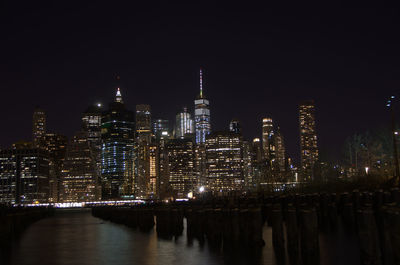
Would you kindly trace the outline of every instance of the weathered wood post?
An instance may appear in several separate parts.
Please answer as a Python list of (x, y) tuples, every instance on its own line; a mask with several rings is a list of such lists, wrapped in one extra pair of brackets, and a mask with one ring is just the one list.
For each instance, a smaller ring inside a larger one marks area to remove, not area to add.
[(303, 265), (316, 265), (320, 263), (319, 249), (318, 226), (317, 214), (315, 208), (309, 209), (302, 209), (300, 213), (301, 213), (301, 253)]
[(374, 213), (372, 209), (364, 207), (357, 212), (357, 219), (358, 233), (360, 248), (360, 256), (361, 264), (380, 264), (379, 250), (378, 243), (377, 230), (376, 226)]
[(279, 264), (284, 264), (285, 260), (285, 243), (284, 238), (283, 223), (281, 205), (276, 203), (273, 207), (271, 214), (272, 234), (272, 238), (274, 250), (278, 265)]
[(290, 206), (288, 207), (286, 223), (287, 245), (289, 260), (291, 265), (295, 265), (299, 264), (299, 235), (297, 217), (297, 213), (295, 208)]

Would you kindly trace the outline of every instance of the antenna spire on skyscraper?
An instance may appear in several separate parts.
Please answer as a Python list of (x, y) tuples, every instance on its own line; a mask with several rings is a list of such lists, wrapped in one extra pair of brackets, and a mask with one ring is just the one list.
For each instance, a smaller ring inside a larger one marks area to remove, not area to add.
[(200, 98), (204, 97), (203, 96), (203, 74), (201, 66), (200, 68)]
[(118, 102), (123, 103), (122, 100), (122, 96), (120, 90), (120, 88), (117, 88), (116, 96), (115, 101)]

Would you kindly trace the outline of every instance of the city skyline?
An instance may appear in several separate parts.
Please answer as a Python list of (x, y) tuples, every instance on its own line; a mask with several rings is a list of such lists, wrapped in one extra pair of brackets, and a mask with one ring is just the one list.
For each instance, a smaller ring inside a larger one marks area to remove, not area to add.
[[(99, 3), (92, 14), (89, 5), (82, 5), (72, 10), (56, 12), (58, 4), (46, 6), (35, 5), (16, 13), (12, 3), (5, 4), (5, 47), (8, 51), (0, 70), (0, 86), (3, 90), (0, 112), (8, 114), (6, 121), (10, 129), (3, 132), (0, 145), (4, 149), (20, 139), (29, 139), (29, 118), (34, 107), (39, 104), (48, 114), (49, 131), (65, 134), (71, 137), (80, 126), (78, 118), (87, 106), (100, 101), (105, 105), (112, 99), (110, 91), (120, 86), (124, 93), (124, 99), (132, 110), (138, 103), (152, 106), (153, 116), (172, 120), (177, 111), (185, 105), (192, 107), (193, 98), (198, 94), (198, 70), (201, 65), (205, 69), (204, 84), (212, 115), (212, 128), (220, 131), (233, 117), (242, 121), (243, 133), (247, 139), (261, 137), (259, 128), (262, 117), (269, 117), (278, 122), (285, 139), (288, 154), (299, 160), (298, 119), (297, 110), (299, 101), (314, 99), (316, 104), (316, 117), (321, 157), (337, 159), (342, 155), (339, 147), (349, 135), (376, 127), (388, 127), (391, 121), (384, 103), (387, 98), (398, 91), (397, 62), (400, 56), (397, 47), (400, 41), (391, 33), (400, 23), (395, 10), (381, 9), (323, 9), (319, 12), (285, 9), (246, 8), (232, 7), (225, 10), (220, 6), (204, 6), (197, 9), (181, 7), (175, 10), (173, 6), (152, 6), (153, 14), (134, 12), (127, 6), (110, 6)], [(27, 44), (31, 37), (37, 38), (39, 42)], [(118, 86), (114, 78), (117, 73), (121, 76)], [(356, 11), (359, 19), (353, 18)], [(15, 103), (9, 99), (18, 98)], [(240, 12), (240, 20), (235, 20)]]
[[(176, 118), (175, 116), (186, 111), (191, 117), (193, 135), (195, 131), (195, 123), (194, 119), (195, 115), (195, 105), (191, 106), (190, 102), (187, 104), (181, 104), (181, 108), (177, 107), (177, 114), (172, 117), (167, 117), (153, 112), (152, 116), (156, 119), (163, 119), (168, 121), (168, 126), (172, 128), (176, 126)], [(48, 118), (52, 116), (50, 112), (43, 108), (42, 105), (34, 104), (35, 106), (33, 110), (35, 116), (35, 110), (44, 111), (46, 116), (46, 122), (45, 126), (51, 128), (46, 131), (54, 132), (68, 137), (68, 139), (72, 139), (81, 126), (81, 122), (79, 118), (85, 111), (81, 111), (80, 116), (74, 121), (74, 125), (78, 125), (71, 135), (67, 132), (72, 130), (68, 129), (67, 126), (60, 131), (51, 129), (55, 127), (48, 123)], [(300, 128), (297, 124), (296, 133), (297, 138), (291, 139), (288, 141), (292, 145), (286, 145), (288, 156), (294, 160), (299, 166), (301, 163), (301, 148), (300, 141), (298, 136)], [(255, 135), (250, 135), (244, 127), (241, 131), (247, 141), (251, 141), (256, 138), (262, 138), (263, 134), (262, 127), (265, 116), (273, 117), (275, 115), (267, 114), (260, 117), (260, 120), (256, 123), (259, 127), (259, 132)], [(104, 100), (99, 100), (88, 104), (86, 108), (98, 107), (100, 111), (105, 111), (107, 105), (113, 101), (112, 99), (108, 102)], [(324, 154), (323, 159), (332, 162), (340, 162), (340, 157), (342, 150), (340, 149), (338, 154), (337, 151), (333, 160), (331, 154)], [(21, 138), (14, 141), (8, 145), (0, 145), (0, 148), (6, 149), (16, 142), (21, 141), (35, 141), (32, 137), (32, 131), (30, 137), (32, 138)], [(230, 122), (228, 120), (226, 124), (220, 124), (217, 126), (215, 131), (220, 131), (229, 130)], [(295, 117), (297, 123), (299, 118), (298, 108), (302, 103), (309, 100), (314, 101), (313, 99), (308, 99), (297, 102)], [(133, 104), (126, 104), (128, 110), (134, 111), (136, 107), (144, 104), (147, 106), (152, 106), (145, 103)], [(115, 87), (110, 90), (117, 94), (117, 98), (121, 96), (121, 87)], [(280, 121), (271, 120), (271, 126), (277, 126), (281, 131)], [(316, 132), (320, 138), (319, 126), (320, 120), (316, 118)], [(120, 85), (120, 76), (116, 74), (116, 84)], [(326, 146), (319, 147), (321, 146), (318, 140), (318, 148), (324, 150)], [(318, 118), (318, 103), (316, 103), (316, 116)], [(247, 120), (238, 120), (241, 124)], [(366, 127), (365, 132), (373, 128)], [(343, 139), (340, 148), (341, 148), (346, 139)], [(30, 115), (27, 121), (29, 123), (32, 116)], [(381, 128), (389, 127), (384, 124)], [(292, 133), (286, 133), (289, 135), (293, 135), (293, 131)], [(346, 138), (352, 136), (348, 134)], [(231, 120), (236, 118), (231, 117)], [(287, 129), (282, 131), (287, 132)], [(253, 123), (251, 127), (255, 126)], [(287, 137), (284, 132), (285, 138)], [(361, 131), (355, 131), (358, 133)], [(322, 138), (326, 138), (323, 135)]]

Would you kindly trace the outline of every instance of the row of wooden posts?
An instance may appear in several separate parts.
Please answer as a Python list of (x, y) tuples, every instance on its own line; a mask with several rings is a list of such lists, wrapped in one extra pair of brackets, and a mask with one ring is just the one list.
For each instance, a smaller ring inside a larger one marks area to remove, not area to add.
[(9, 246), (14, 239), (26, 228), (33, 223), (41, 219), (49, 216), (53, 214), (53, 210), (43, 207), (26, 208), (16, 207), (0, 207), (0, 246), (5, 247)]
[(138, 228), (142, 231), (149, 231), (156, 225), (157, 234), (160, 238), (171, 239), (181, 236), (184, 228), (183, 221), (186, 216), (188, 242), (197, 239), (201, 244), (207, 241), (208, 245), (215, 249), (242, 249), (246, 247), (253, 249), (261, 249), (264, 243), (262, 235), (265, 221), (272, 229), (272, 240), (277, 264), (285, 264), (288, 257), (289, 264), (320, 264), (319, 239), (320, 233), (336, 233), (341, 230), (359, 237), (360, 257), (361, 264), (381, 264), (385, 265), (400, 264), (400, 193), (397, 188), (390, 191), (361, 192), (357, 190), (349, 193), (335, 194), (322, 193), (318, 194), (276, 196), (254, 199), (199, 201), (183, 203), (141, 205), (129, 208), (107, 207), (101, 207), (93, 208), (93, 215), (100, 218)]

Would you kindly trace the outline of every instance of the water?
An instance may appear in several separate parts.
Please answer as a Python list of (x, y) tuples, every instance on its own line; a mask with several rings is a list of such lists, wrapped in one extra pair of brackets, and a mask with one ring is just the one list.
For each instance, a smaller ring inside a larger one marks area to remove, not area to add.
[[(158, 239), (154, 230), (148, 234), (142, 233), (125, 226), (103, 221), (92, 216), (90, 210), (81, 210), (77, 211), (65, 210), (56, 213), (54, 217), (43, 219), (30, 226), (13, 244), (12, 248), (3, 254), (0, 264), (23, 265), (102, 265), (127, 265), (131, 264), (146, 265), (177, 265), (182, 264), (187, 265), (208, 264), (212, 265), (233, 264), (261, 264), (265, 265), (276, 264), (272, 246), (272, 230), (268, 227), (264, 226), (263, 237), (266, 244), (260, 253), (225, 253), (210, 251), (207, 245), (201, 247), (196, 240), (190, 247), (187, 243), (185, 234), (176, 241)], [(340, 234), (321, 235), (320, 239), (321, 249), (321, 264), (325, 265), (342, 264), (359, 264), (356, 238)]]

